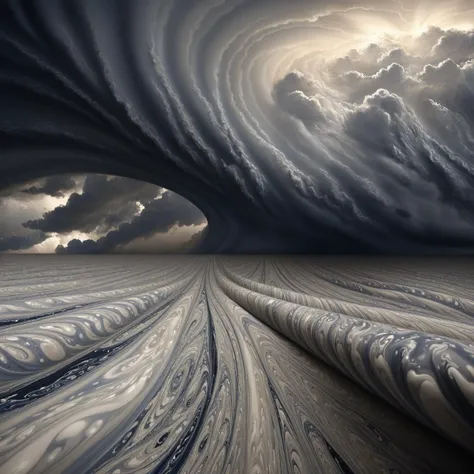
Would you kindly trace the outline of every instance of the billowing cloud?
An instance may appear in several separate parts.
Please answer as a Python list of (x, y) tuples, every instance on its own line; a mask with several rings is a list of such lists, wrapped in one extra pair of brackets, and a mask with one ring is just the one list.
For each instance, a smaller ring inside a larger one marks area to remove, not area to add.
[(24, 223), (25, 228), (39, 230), (49, 233), (68, 233), (73, 231), (90, 232), (106, 232), (120, 223), (130, 219), (139, 212), (140, 206), (149, 202), (161, 193), (161, 189), (155, 185), (125, 178), (96, 175), (88, 175), (85, 181), (82, 193), (73, 193), (69, 198), (66, 204), (44, 214), (41, 219), (31, 220)]
[(22, 192), (30, 194), (43, 194), (55, 197), (64, 197), (65, 193), (76, 188), (77, 184), (71, 175), (55, 175), (41, 180), (22, 189)]
[(474, 31), (467, 31), (449, 30), (444, 32), (433, 47), (432, 52), (433, 56), (439, 61), (450, 59), (458, 63), (464, 62), (474, 58)]
[[(80, 38), (70, 28), (73, 13), (59, 2), (47, 7), (37, 0), (13, 8), (5, 7), (0, 23), (12, 37), (0, 39), (0, 53), (6, 57), (4, 78), (0, 90), (0, 129), (5, 147), (0, 165), (0, 186), (40, 176), (47, 171), (94, 172), (133, 176), (173, 190), (196, 205), (209, 219), (209, 229), (202, 244), (205, 251), (232, 252), (444, 252), (449, 248), (474, 249), (474, 171), (472, 161), (474, 138), (474, 53), (472, 4), (466, 0), (451, 2), (448, 9), (442, 0), (405, 2), (304, 0), (289, 3), (285, 0), (225, 3), (164, 0), (157, 2), (96, 2), (85, 0), (75, 7), (88, 26)], [(92, 248), (116, 248), (135, 234), (132, 226), (150, 205), (123, 192), (123, 199), (107, 197), (108, 182), (88, 192), (73, 194), (64, 206), (26, 223), (28, 229), (65, 234), (71, 230), (97, 233)], [(50, 42), (62, 55), (52, 56), (42, 41), (33, 44), (21, 18), (35, 18), (41, 32), (52, 30)], [(117, 36), (117, 26), (129, 17), (141, 25), (140, 31), (124, 31)], [(70, 247), (85, 248), (85, 243), (70, 243)], [(31, 69), (19, 67), (19, 56)], [(144, 234), (152, 226), (141, 223)]]
[(76, 239), (71, 240), (67, 246), (57, 246), (56, 253), (94, 253), (111, 252), (119, 246), (124, 246), (139, 238), (148, 237), (157, 233), (164, 233), (169, 231), (175, 226), (187, 226), (201, 224), (206, 222), (205, 218), (197, 208), (176, 194), (167, 191), (162, 194), (160, 198), (150, 201), (136, 217), (129, 222), (125, 222), (96, 241), (91, 239), (83, 241)]
[[(292, 141), (296, 150), (306, 155), (308, 160), (326, 155), (338, 158), (338, 163), (330, 162), (324, 165), (329, 174), (337, 173), (341, 198), (332, 199), (332, 208), (343, 210), (346, 218), (352, 216), (360, 221), (360, 228), (380, 227), (391, 228), (399, 234), (415, 236), (420, 229), (430, 229), (432, 235), (424, 237), (427, 243), (457, 241), (459, 245), (468, 245), (474, 228), (474, 215), (470, 210), (474, 201), (473, 185), (474, 169), (470, 162), (473, 139), (472, 103), (474, 88), (471, 58), (474, 52), (471, 42), (472, 33), (435, 30), (410, 42), (411, 52), (401, 46), (372, 45), (329, 63), (327, 73), (317, 71), (317, 77), (326, 79), (325, 84), (310, 74), (294, 71), (275, 84), (272, 96), (282, 111), (306, 123), (330, 115), (334, 119), (305, 134), (297, 134)], [(457, 47), (456, 61), (443, 56)], [(416, 41), (422, 41), (427, 56), (417, 54), (424, 48), (417, 48)], [(315, 100), (324, 94), (328, 101)], [(431, 49), (427, 47), (428, 37), (432, 39)]]
[(305, 123), (310, 124), (324, 119), (321, 104), (317, 96), (313, 95), (317, 90), (317, 86), (312, 79), (308, 78), (298, 71), (294, 71), (287, 75), (275, 85), (273, 92), (273, 96), (276, 103), (285, 111)]
[[(206, 220), (200, 211), (185, 199), (154, 185), (126, 178), (88, 174), (90, 175), (59, 176), (52, 180), (48, 178), (31, 182), (27, 185), (11, 187), (6, 195), (0, 198), (3, 220), (0, 224), (0, 251), (21, 251), (50, 252), (65, 246), (69, 252), (76, 252), (114, 251), (119, 245), (123, 250), (137, 239), (148, 239), (157, 233), (163, 236), (141, 247), (157, 251), (179, 251), (192, 233), (195, 226), (199, 229), (205, 224)], [(172, 231), (179, 226), (178, 236), (173, 243)], [(71, 186), (79, 191), (64, 195)], [(132, 249), (140, 249), (139, 242)], [(39, 214), (39, 218), (30, 218)], [(42, 207), (47, 212), (41, 213)]]
[(28, 249), (32, 247), (37, 244), (41, 243), (49, 237), (47, 235), (38, 231), (27, 235), (0, 236), (0, 252), (11, 251), (16, 251), (21, 250)]

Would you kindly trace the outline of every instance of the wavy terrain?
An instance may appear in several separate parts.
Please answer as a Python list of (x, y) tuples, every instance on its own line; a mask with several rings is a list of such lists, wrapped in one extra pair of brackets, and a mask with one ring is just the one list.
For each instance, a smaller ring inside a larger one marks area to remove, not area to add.
[(469, 259), (416, 260), (337, 258), (162, 256), (2, 256), (0, 270), (0, 473), (255, 473), (472, 473), (474, 446), (474, 273)]

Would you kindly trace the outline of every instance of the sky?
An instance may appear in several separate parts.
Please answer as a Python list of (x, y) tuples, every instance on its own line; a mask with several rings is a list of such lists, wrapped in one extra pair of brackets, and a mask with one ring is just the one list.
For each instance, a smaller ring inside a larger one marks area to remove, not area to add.
[[(474, 9), (470, 0), (271, 0), (217, 0), (55, 1), (32, 0), (28, 2), (3, 2), (0, 8), (0, 184), (4, 251), (18, 250), (79, 253), (178, 248), (205, 225), (190, 209), (199, 209), (207, 218), (207, 231), (191, 241), (202, 251), (222, 253), (307, 253), (472, 254), (474, 247)], [(144, 181), (170, 191), (155, 195)], [(104, 176), (128, 176), (132, 181)]]
[(0, 195), (0, 210), (2, 217), (0, 224), (0, 252), (15, 253), (124, 253), (186, 252), (198, 241), (206, 226), (206, 219), (196, 207), (178, 195), (155, 185), (127, 178), (94, 174), (81, 175), (56, 175), (9, 188)]

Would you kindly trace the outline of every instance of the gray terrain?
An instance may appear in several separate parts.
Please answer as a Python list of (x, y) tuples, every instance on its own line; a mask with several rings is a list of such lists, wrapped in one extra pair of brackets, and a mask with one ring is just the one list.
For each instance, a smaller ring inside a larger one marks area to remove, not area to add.
[(474, 430), (474, 268), (470, 259), (402, 259), (245, 256), (4, 256), (0, 256), (0, 474), (49, 473), (242, 473), (473, 473)]

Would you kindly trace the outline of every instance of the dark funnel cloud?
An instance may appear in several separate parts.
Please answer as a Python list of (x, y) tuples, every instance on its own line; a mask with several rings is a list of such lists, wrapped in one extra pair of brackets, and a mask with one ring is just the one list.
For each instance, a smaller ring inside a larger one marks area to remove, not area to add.
[[(470, 2), (459, 1), (448, 11), (441, 0), (430, 2), (430, 11), (443, 11), (446, 17), (416, 35), (417, 6), (401, 8), (400, 2), (367, 0), (358, 2), (263, 0), (224, 2), (177, 0), (135, 1), (58, 0), (2, 1), (0, 5), (0, 190), (51, 175), (95, 173), (127, 177), (143, 182), (132, 186), (121, 179), (88, 178), (82, 194), (75, 192), (73, 181), (52, 177), (23, 188), (25, 193), (58, 196), (73, 192), (66, 204), (24, 224), (27, 229), (46, 233), (95, 232), (103, 236), (96, 241), (73, 241), (58, 251), (109, 251), (138, 237), (200, 220), (189, 209), (172, 217), (169, 195), (156, 200), (154, 184), (177, 193), (204, 213), (209, 226), (198, 246), (203, 252), (430, 253), (471, 252), (474, 248), (474, 169), (471, 158), (474, 147), (474, 29), (451, 27), (449, 21), (472, 20)], [(385, 36), (380, 35), (380, 24), (385, 25)]]

